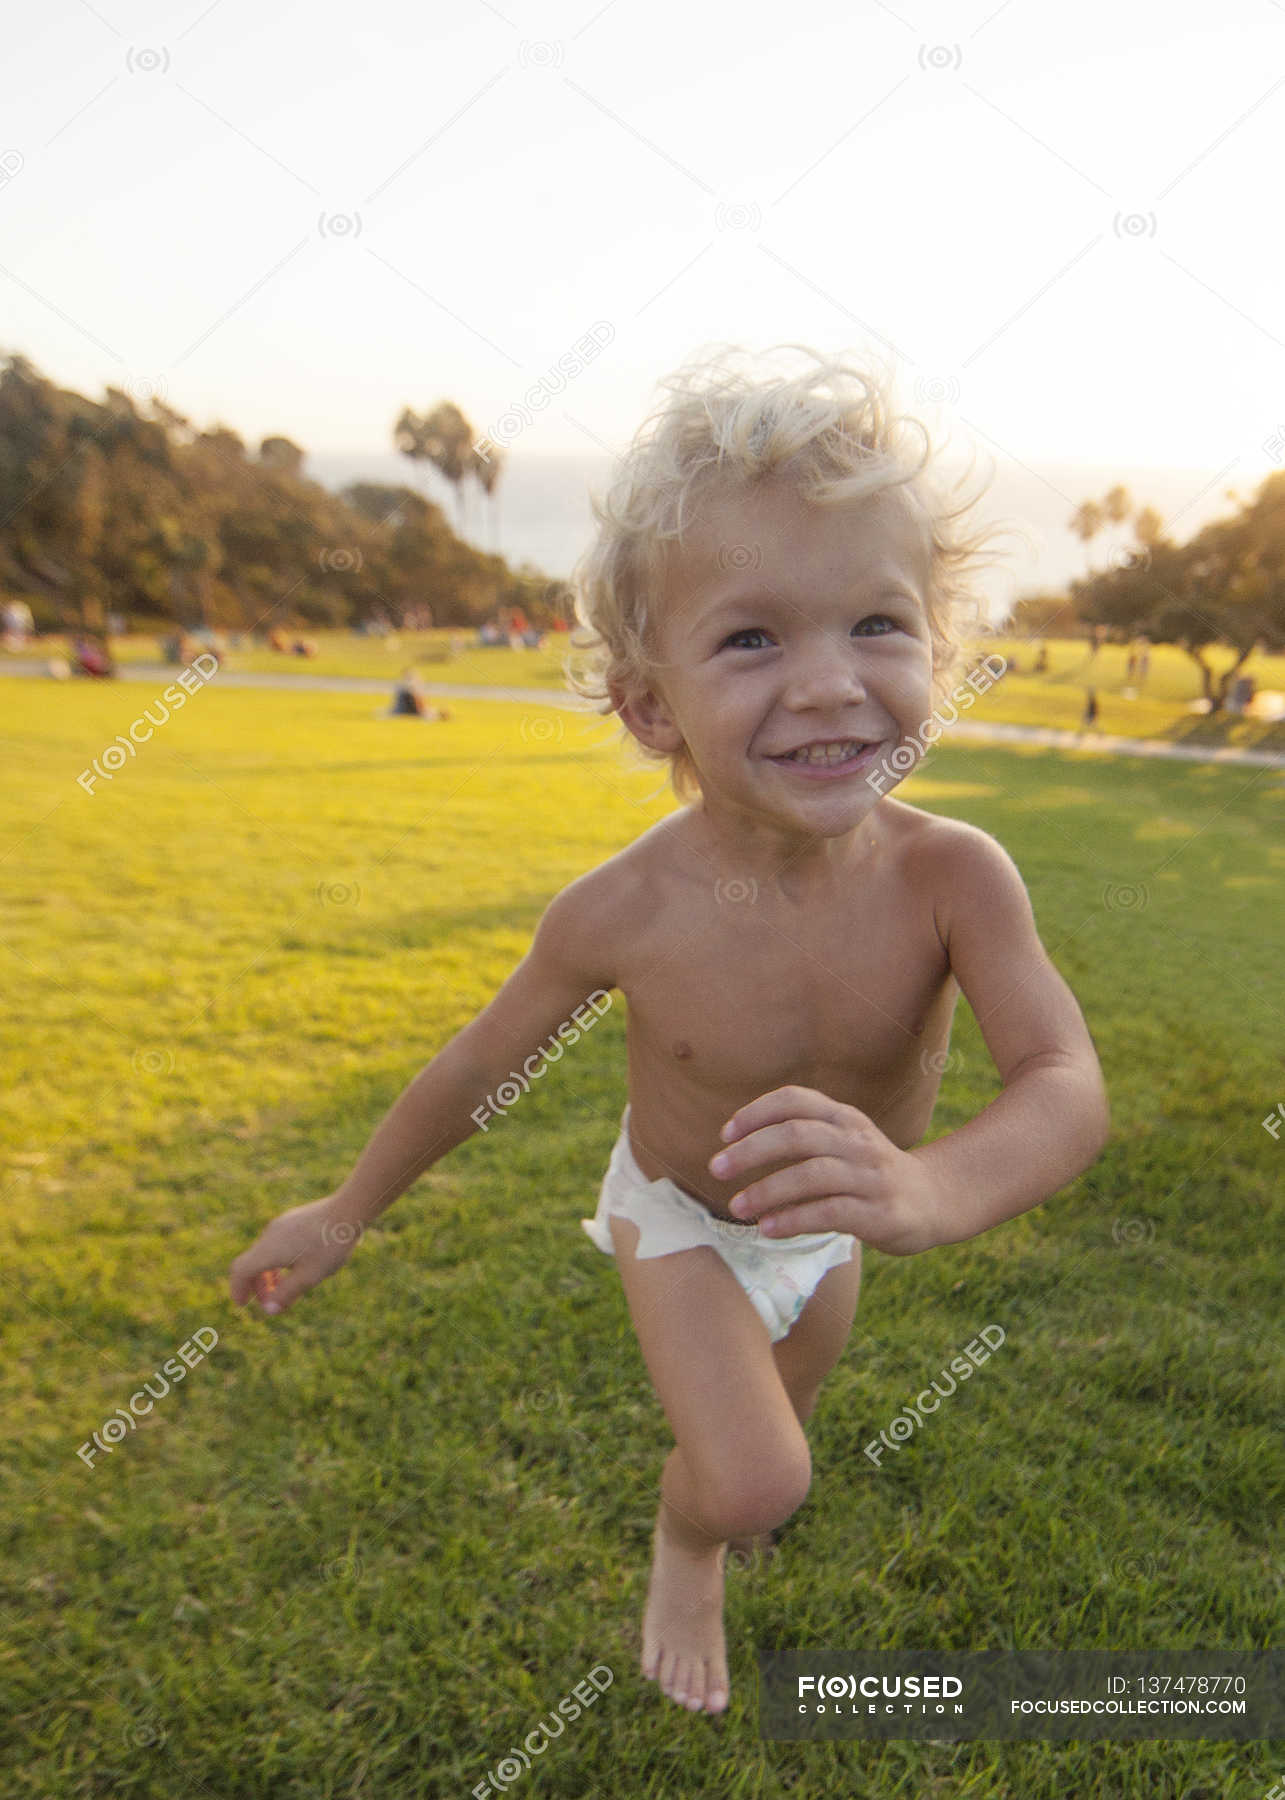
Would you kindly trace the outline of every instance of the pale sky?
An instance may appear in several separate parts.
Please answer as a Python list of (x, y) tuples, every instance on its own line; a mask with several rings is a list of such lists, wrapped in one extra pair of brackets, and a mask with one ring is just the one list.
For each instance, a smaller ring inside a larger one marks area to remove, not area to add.
[(453, 397), (483, 432), (595, 324), (610, 328), (600, 356), (514, 439), (515, 451), (622, 448), (653, 402), (655, 381), (704, 345), (800, 342), (828, 351), (894, 346), (903, 393), (938, 428), (997, 457), (1221, 468), (1245, 487), (1285, 459), (1285, 269), (1275, 196), (1285, 115), (1285, 7), (1280, 0), (1140, 0), (1053, 8), (1036, 0), (920, 5), (869, 0), (699, 6), (690, 0), (459, 0), (448, 9), (388, 0), (275, 8), (242, 0), (127, 6), (119, 0), (51, 0), (11, 18), (0, 94), (0, 350), (22, 350), (50, 378), (98, 398), (107, 382), (144, 397), (154, 389), (201, 427), (221, 419), (250, 441), (281, 431), (309, 450), (386, 451), (397, 411)]

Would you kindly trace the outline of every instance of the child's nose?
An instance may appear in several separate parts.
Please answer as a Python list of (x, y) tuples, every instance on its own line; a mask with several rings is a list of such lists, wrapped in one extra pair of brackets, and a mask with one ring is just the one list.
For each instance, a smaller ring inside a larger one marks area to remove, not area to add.
[(844, 704), (860, 704), (866, 697), (866, 690), (855, 656), (848, 647), (826, 643), (797, 653), (788, 667), (784, 696), (785, 705), (797, 710), (829, 708)]

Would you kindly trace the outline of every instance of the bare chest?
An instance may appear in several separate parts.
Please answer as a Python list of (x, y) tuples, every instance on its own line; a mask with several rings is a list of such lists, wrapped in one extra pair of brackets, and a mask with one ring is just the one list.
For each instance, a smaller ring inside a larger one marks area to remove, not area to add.
[(903, 894), (890, 894), (861, 918), (821, 927), (792, 910), (747, 901), (736, 909), (695, 907), (659, 925), (639, 943), (623, 986), (629, 1008), (631, 1059), (654, 1079), (673, 1076), (732, 1099), (790, 1083), (813, 1085), (854, 1101), (899, 1080), (908, 1064), (920, 1064), (925, 1043), (943, 1021), (947, 1033), (955, 989), (929, 904)]

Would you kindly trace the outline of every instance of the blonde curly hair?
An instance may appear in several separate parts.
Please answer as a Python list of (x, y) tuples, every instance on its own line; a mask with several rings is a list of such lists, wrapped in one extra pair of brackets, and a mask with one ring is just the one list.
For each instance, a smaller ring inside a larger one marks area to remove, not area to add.
[[(794, 344), (773, 349), (799, 352), (814, 365), (796, 376), (772, 375), (737, 366), (750, 353), (726, 344), (690, 360), (658, 384), (669, 396), (647, 417), (614, 470), (605, 496), (591, 495), (597, 535), (572, 572), (569, 584), (577, 623), (564, 673), (570, 686), (606, 716), (618, 710), (611, 692), (646, 690), (658, 671), (657, 641), (667, 553), (713, 490), (781, 475), (811, 504), (851, 505), (893, 488), (906, 488), (923, 524), (930, 551), (930, 584), (925, 599), (932, 648), (934, 706), (947, 695), (965, 665), (967, 637), (982, 624), (976, 575), (997, 558), (987, 547), (1000, 526), (964, 527), (979, 494), (952, 508), (928, 466), (935, 448), (921, 420), (895, 411), (895, 373), (884, 365), (865, 369)], [(664, 753), (639, 743), (622, 723), (622, 735), (647, 763), (669, 763), (674, 793), (685, 802), (701, 791), (686, 746)], [(924, 440), (916, 455), (907, 440), (906, 426), (919, 430)]]

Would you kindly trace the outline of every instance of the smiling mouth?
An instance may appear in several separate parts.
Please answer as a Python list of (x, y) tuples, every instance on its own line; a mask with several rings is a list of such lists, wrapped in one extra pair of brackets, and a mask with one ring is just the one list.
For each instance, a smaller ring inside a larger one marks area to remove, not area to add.
[(863, 752), (877, 747), (877, 741), (847, 739), (843, 740), (820, 741), (802, 747), (792, 752), (773, 756), (768, 760), (812, 766), (836, 766), (857, 759)]

